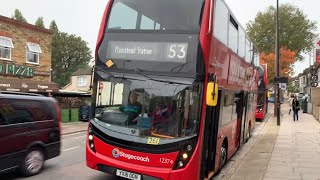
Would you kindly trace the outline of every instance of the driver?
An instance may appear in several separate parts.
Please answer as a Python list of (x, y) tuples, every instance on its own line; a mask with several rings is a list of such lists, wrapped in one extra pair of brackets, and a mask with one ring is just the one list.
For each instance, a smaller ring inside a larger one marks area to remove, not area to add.
[(135, 92), (131, 92), (129, 98), (129, 102), (127, 106), (122, 106), (120, 107), (120, 111), (124, 112), (128, 114), (128, 125), (133, 125), (137, 124), (137, 119), (136, 119), (142, 111), (142, 105), (137, 101), (139, 94)]

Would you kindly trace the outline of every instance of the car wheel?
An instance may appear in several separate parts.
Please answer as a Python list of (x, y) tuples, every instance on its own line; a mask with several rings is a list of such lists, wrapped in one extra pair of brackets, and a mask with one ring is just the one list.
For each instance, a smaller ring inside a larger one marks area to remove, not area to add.
[(32, 148), (34, 149), (30, 149), (24, 159), (21, 166), (21, 171), (23, 175), (28, 176), (32, 176), (37, 174), (43, 169), (45, 158), (44, 159), (44, 154), (42, 150), (38, 148)]

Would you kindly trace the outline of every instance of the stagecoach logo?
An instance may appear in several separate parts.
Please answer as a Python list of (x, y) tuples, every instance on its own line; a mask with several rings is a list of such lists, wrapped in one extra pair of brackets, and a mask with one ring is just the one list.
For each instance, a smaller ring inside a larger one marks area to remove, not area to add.
[(122, 157), (127, 159), (130, 160), (132, 160), (130, 159), (140, 161), (144, 162), (148, 162), (150, 161), (148, 157), (135, 156), (135, 155), (128, 154), (124, 152), (119, 150), (119, 149), (116, 148), (112, 150), (112, 155), (116, 158)]
[(113, 149), (112, 153), (115, 158), (119, 158), (120, 154), (120, 151), (116, 148), (114, 149)]

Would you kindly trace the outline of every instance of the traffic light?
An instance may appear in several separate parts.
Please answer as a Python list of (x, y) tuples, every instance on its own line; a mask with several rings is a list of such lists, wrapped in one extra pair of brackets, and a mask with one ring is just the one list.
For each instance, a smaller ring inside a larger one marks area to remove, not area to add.
[(311, 77), (310, 78), (310, 85), (313, 87), (317, 87), (318, 85), (318, 73), (317, 75), (318, 71), (318, 68), (314, 66), (314, 68), (313, 66), (310, 70)]

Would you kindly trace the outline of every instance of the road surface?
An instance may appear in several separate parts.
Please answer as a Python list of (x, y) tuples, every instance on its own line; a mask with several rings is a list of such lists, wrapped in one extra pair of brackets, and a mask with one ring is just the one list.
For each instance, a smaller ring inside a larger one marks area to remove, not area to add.
[[(74, 134), (66, 135), (62, 137), (62, 151), (60, 156), (50, 160), (46, 161), (45, 166), (42, 172), (36, 176), (25, 178), (14, 172), (2, 175), (0, 175), (0, 180), (23, 180), (21, 179), (28, 180), (119, 180), (119, 178), (100, 172), (93, 170), (89, 169), (85, 164), (85, 150), (86, 132), (81, 132), (83, 133), (78, 133)], [(256, 122), (256, 128), (260, 127), (261, 122)], [(269, 108), (272, 108), (272, 104)]]
[(62, 151), (60, 156), (50, 160), (46, 161), (45, 166), (42, 172), (35, 176), (27, 178), (22, 177), (18, 174), (14, 172), (8, 174), (0, 175), (0, 180), (19, 180), (23, 179), (26, 180), (118, 180), (119, 178), (114, 177), (101, 172), (89, 169), (85, 164), (85, 147), (86, 135), (84, 131), (83, 133), (79, 133), (63, 136), (62, 145)]

